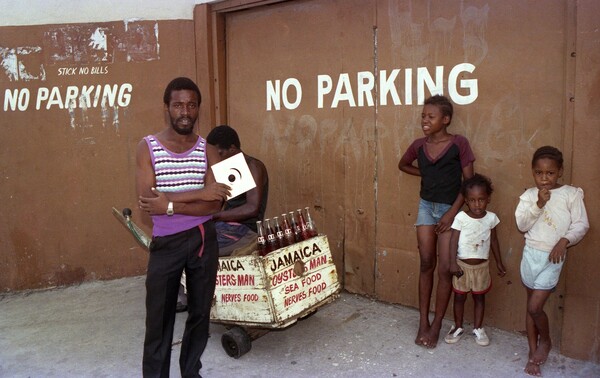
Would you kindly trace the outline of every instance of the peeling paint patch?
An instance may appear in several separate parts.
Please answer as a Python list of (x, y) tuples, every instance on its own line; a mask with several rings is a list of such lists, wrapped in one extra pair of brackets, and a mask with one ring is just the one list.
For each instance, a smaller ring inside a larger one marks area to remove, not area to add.
[(63, 26), (51, 29), (44, 33), (44, 48), (48, 65), (65, 64), (78, 65), (103, 63), (110, 64), (117, 62), (136, 62), (159, 60), (158, 21), (145, 21), (134, 19), (124, 21), (124, 30), (114, 24), (83, 24)]
[(133, 22), (126, 22), (125, 44), (124, 49), (127, 53), (127, 61), (132, 62), (151, 61), (159, 59), (158, 26), (158, 22), (151, 23), (149, 22), (135, 21)]
[(89, 24), (71, 25), (51, 29), (44, 33), (44, 48), (49, 64), (82, 64), (105, 63), (113, 63), (114, 55), (114, 41), (113, 43), (114, 30), (112, 26), (101, 26)]
[(12, 48), (8, 47), (0, 47), (0, 66), (10, 81), (17, 81), (46, 80), (46, 74), (41, 56), (42, 48), (38, 46), (25, 46)]

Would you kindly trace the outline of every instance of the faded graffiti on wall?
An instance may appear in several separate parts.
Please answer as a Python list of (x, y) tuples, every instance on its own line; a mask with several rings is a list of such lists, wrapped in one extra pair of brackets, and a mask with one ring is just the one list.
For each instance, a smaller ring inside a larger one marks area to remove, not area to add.
[[(132, 83), (114, 83), (107, 80), (113, 72), (112, 66), (116, 63), (148, 62), (160, 59), (159, 31), (157, 21), (125, 20), (122, 25), (113, 23), (68, 25), (48, 28), (40, 34), (40, 46), (0, 46), (0, 82), (7, 81), (14, 84), (13, 88), (5, 87), (2, 100), (2, 111), (7, 112), (19, 112), (57, 109), (67, 111), (69, 115), (71, 127), (89, 127), (87, 112), (91, 109), (100, 108), (103, 126), (111, 122), (115, 127), (119, 126), (119, 108), (127, 107), (130, 103), (134, 89)], [(64, 85), (69, 78), (82, 77), (104, 77), (104, 83), (88, 85)], [(37, 88), (17, 87), (19, 82), (47, 82), (57, 78), (60, 82), (53, 86), (44, 85)]]

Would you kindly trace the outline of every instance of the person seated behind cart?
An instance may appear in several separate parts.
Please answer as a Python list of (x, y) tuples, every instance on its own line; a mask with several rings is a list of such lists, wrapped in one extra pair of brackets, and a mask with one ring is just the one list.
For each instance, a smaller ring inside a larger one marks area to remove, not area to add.
[(232, 127), (225, 125), (220, 125), (211, 130), (206, 139), (208, 143), (217, 147), (219, 154), (223, 160), (233, 156), (239, 153), (243, 153), (256, 185), (253, 189), (229, 200), (225, 203), (223, 210), (213, 215), (213, 219), (216, 223), (217, 236), (219, 247), (219, 256), (229, 256), (235, 250), (246, 247), (250, 243), (255, 245), (257, 238), (257, 228), (256, 221), (263, 221), (268, 198), (268, 174), (264, 163), (258, 159), (244, 153), (241, 149), (241, 145), (238, 134)]
[[(267, 204), (269, 183), (267, 170), (263, 162), (258, 159), (244, 153), (245, 158), (256, 185), (253, 189), (227, 201), (221, 211), (213, 214), (216, 229), (219, 248), (219, 256), (243, 254), (247, 251), (251, 252), (255, 249), (257, 238), (257, 221), (263, 220)], [(206, 138), (207, 143), (216, 146), (219, 154), (223, 160), (242, 152), (238, 134), (231, 126), (223, 125), (213, 128)], [(184, 287), (185, 281), (184, 274), (177, 306), (178, 311), (185, 311), (187, 302)]]

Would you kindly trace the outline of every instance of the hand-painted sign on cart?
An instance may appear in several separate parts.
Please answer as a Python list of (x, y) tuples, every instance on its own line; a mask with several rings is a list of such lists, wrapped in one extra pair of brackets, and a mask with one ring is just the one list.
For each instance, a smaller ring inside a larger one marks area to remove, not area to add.
[(321, 235), (274, 251), (262, 258), (256, 254), (237, 257), (221, 257), (215, 294), (215, 302), (211, 312), (211, 317), (223, 323), (229, 322), (269, 328), (281, 328), (310, 312), (315, 305), (319, 305), (341, 289), (326, 235)]
[[(262, 257), (255, 253), (245, 256), (232, 256), (220, 257), (215, 293), (210, 317), (212, 322), (224, 324), (231, 328), (222, 335), (222, 346), (231, 357), (238, 358), (250, 350), (252, 341), (265, 333), (259, 330), (278, 329), (284, 328), (313, 313), (321, 306), (334, 300), (341, 289), (335, 265), (333, 261), (327, 237), (323, 234), (276, 250)], [(147, 248), (150, 240), (144, 233), (130, 218), (131, 213), (124, 210), (124, 215), (113, 207), (113, 214), (129, 229), (139, 242)]]

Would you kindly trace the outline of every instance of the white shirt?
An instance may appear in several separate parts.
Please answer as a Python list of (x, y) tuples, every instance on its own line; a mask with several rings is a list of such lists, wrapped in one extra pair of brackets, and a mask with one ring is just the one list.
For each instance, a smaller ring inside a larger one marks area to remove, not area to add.
[(487, 211), (485, 216), (481, 218), (472, 218), (463, 211), (456, 215), (451, 227), (456, 230), (460, 231), (457, 256), (458, 259), (468, 259), (472, 258), (481, 259), (489, 259), (490, 243), (491, 230), (497, 226), (500, 221), (494, 212)]
[(542, 209), (537, 206), (538, 196), (539, 191), (536, 187), (527, 189), (520, 197), (520, 201), (515, 212), (516, 222), (519, 230), (525, 233), (526, 245), (539, 250), (550, 252), (561, 238), (566, 238), (569, 242), (569, 246), (576, 244), (583, 238), (589, 228), (588, 218), (583, 200), (584, 196), (582, 188), (564, 185), (550, 191), (551, 195), (550, 199)]

